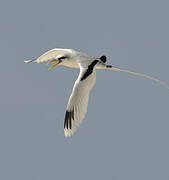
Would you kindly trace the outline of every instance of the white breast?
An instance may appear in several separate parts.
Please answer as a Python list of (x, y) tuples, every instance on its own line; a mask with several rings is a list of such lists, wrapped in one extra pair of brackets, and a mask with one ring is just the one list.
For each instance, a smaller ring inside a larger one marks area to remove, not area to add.
[(61, 65), (73, 68), (80, 68), (78, 63), (74, 60), (72, 59), (70, 59), (66, 61), (63, 61), (59, 64)]

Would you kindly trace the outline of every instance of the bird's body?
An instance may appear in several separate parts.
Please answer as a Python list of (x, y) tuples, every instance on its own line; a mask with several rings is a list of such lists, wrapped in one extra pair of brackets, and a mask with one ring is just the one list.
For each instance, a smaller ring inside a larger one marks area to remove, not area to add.
[(85, 54), (72, 49), (63, 49), (57, 48), (46, 52), (46, 53), (42, 54), (39, 58), (32, 60), (25, 61), (25, 63), (32, 62), (36, 62), (38, 63), (43, 62), (47, 62), (48, 64), (55, 63), (49, 69), (57, 65), (61, 65), (66, 66), (72, 68), (80, 68), (80, 72), (78, 77), (76, 81), (75, 82), (72, 92), (67, 105), (65, 118), (64, 123), (64, 130), (65, 136), (71, 136), (75, 131), (81, 123), (87, 111), (88, 101), (90, 92), (95, 83), (96, 79), (96, 69), (110, 69), (116, 71), (126, 72), (132, 74), (145, 77), (149, 79), (153, 80), (162, 84), (168, 88), (168, 86), (163, 82), (153, 77), (143, 74), (117, 68), (110, 65), (106, 65), (106, 56), (102, 56), (99, 58), (95, 57), (91, 57)]

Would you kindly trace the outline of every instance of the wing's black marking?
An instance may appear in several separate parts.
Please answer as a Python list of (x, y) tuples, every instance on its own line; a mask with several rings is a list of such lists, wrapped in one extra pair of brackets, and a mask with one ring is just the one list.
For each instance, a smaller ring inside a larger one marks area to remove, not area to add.
[(66, 56), (62, 56), (57, 59), (60, 60), (68, 58), (68, 56), (64, 55)]
[(72, 120), (74, 120), (74, 109), (71, 111), (66, 111), (64, 123), (64, 130), (65, 128), (70, 129), (68, 128), (72, 129)]
[(64, 123), (64, 128), (68, 127), (67, 126), (68, 118), (68, 111), (66, 111)]
[(69, 116), (69, 128), (72, 129), (72, 123), (71, 112), (69, 114), (70, 118)]
[(85, 80), (93, 71), (95, 65), (97, 64), (98, 60), (94, 60), (88, 67), (86, 71), (81, 78), (80, 81)]
[(104, 64), (107, 60), (107, 57), (103, 55), (103, 56), (100, 57), (100, 59)]

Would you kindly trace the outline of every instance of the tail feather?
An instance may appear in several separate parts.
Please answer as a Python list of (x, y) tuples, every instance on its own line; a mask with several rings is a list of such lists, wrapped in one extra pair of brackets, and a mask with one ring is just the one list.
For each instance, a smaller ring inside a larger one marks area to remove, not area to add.
[(160, 84), (166, 88), (169, 89), (169, 85), (167, 83), (156, 78), (142, 73), (135, 72), (128, 70), (122, 69), (107, 65), (107, 69), (108, 68), (114, 71), (124, 72), (138, 76), (140, 76), (151, 80), (155, 81), (155, 82)]

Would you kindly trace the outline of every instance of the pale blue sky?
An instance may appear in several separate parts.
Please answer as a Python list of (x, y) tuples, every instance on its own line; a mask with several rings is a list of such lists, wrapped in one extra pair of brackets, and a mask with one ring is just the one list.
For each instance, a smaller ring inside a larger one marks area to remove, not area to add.
[(101, 180), (105, 179), (112, 180), (169, 180), (169, 91), (163, 87), (149, 80), (121, 73), (101, 70), (97, 72), (97, 82), (90, 96), (88, 111), (83, 123), (73, 137), (65, 139), (63, 131), (63, 124), (67, 103), (75, 80), (78, 74), (78, 70), (69, 69), (65, 67), (60, 67), (48, 72), (46, 64), (23, 64), (24, 59), (35, 58), (50, 49), (58, 47), (65, 48), (73, 48), (93, 56), (107, 55), (109, 64), (144, 73), (154, 76), (169, 83), (169, 0), (145, 0), (139, 1), (133, 0), (103, 1), (89, 0), (59, 1), (55, 0), (41, 1), (6, 0), (0, 2), (0, 47), (1, 51), (0, 82), (0, 180), (54, 180), (58, 179), (63, 180), (69, 179), (76, 180), (96, 179)]

